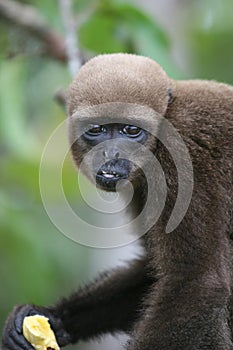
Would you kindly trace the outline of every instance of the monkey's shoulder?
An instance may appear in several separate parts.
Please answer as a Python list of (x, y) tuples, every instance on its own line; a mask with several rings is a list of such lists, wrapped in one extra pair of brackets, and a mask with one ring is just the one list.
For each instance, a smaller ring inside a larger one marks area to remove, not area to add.
[(213, 81), (195, 80), (189, 80), (185, 81), (177, 81), (174, 101), (168, 109), (166, 117), (187, 142), (190, 143), (193, 149), (192, 142), (196, 142), (201, 150), (216, 149), (227, 155), (232, 157), (233, 147), (233, 87), (226, 84)]
[(204, 124), (208, 126), (214, 125), (219, 128), (228, 126), (229, 128), (233, 128), (233, 88), (232, 86), (214, 81), (198, 80), (188, 80), (184, 81), (176, 81), (176, 87), (174, 101), (168, 111), (168, 116), (173, 120), (179, 122), (197, 124), (200, 126)]
[[(186, 80), (182, 81), (176, 81), (176, 92), (177, 100), (185, 107), (196, 107), (200, 106), (202, 109), (212, 111), (214, 110), (223, 111), (227, 110), (232, 111), (233, 105), (233, 86), (227, 84), (214, 81), (202, 80)], [(187, 105), (188, 102), (191, 105)]]

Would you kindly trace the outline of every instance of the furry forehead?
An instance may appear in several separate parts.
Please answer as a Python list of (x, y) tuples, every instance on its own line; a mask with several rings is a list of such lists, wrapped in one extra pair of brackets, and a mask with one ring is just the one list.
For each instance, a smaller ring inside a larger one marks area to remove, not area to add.
[(97, 56), (92, 59), (81, 68), (71, 84), (69, 88), (67, 101), (68, 107), (68, 115), (70, 116), (77, 112), (80, 107), (88, 107), (101, 104), (114, 102), (129, 103), (135, 104), (152, 108), (157, 113), (161, 115), (165, 114), (167, 108), (169, 97), (169, 91), (175, 91), (174, 82), (170, 79), (162, 68), (154, 61), (146, 57), (129, 54), (109, 54)]

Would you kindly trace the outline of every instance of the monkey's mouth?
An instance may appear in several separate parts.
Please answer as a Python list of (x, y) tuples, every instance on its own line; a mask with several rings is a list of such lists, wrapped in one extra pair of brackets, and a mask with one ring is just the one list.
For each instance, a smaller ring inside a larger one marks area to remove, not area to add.
[(96, 174), (102, 176), (107, 179), (113, 179), (115, 178), (116, 180), (122, 177), (122, 174), (117, 173), (116, 171), (108, 172), (104, 170), (101, 170)]
[(129, 168), (124, 166), (123, 168), (121, 162), (110, 161), (101, 166), (97, 172), (96, 177), (96, 182), (99, 187), (104, 189), (113, 191), (116, 189), (116, 185), (118, 181), (128, 178), (129, 174)]
[(96, 175), (96, 182), (100, 187), (104, 189), (115, 190), (116, 188), (116, 183), (120, 180), (125, 179), (129, 176), (126, 174), (117, 173), (116, 171), (111, 171), (99, 170)]

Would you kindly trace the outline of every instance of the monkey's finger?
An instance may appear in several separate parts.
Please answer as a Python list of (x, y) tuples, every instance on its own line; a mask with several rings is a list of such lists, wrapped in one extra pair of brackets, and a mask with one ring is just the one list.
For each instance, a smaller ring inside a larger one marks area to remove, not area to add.
[(3, 342), (2, 350), (16, 350), (14, 349), (21, 350), (34, 350), (33, 348), (26, 340), (23, 336), (19, 336), (17, 332), (15, 330), (14, 332), (12, 331), (11, 335), (6, 339), (8, 340)]
[(14, 322), (15, 326), (16, 329), (19, 334), (22, 334), (23, 332), (22, 327), (24, 318), (29, 315), (31, 314), (30, 311), (32, 312), (32, 307), (29, 305), (23, 305), (16, 307), (14, 312), (15, 318)]

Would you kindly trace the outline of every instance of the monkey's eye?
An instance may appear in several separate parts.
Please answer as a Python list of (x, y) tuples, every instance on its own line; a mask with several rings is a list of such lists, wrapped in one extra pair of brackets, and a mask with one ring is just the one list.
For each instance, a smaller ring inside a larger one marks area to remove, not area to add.
[(85, 133), (89, 135), (94, 135), (92, 136), (98, 135), (105, 131), (105, 128), (101, 125), (95, 124), (97, 125), (91, 125)]
[(141, 130), (139, 127), (131, 125), (127, 125), (125, 126), (124, 126), (123, 130), (122, 130), (125, 135), (132, 137), (136, 137), (140, 134)]

